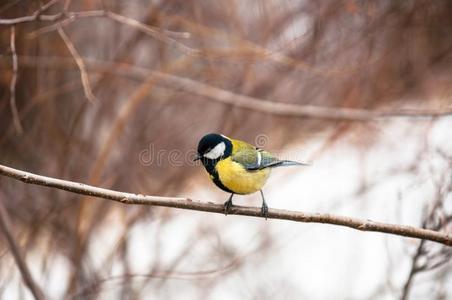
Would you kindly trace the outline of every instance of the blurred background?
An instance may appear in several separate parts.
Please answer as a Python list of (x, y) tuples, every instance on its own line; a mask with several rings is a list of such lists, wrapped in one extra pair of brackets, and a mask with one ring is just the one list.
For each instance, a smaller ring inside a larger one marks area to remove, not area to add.
[[(264, 190), (269, 207), (310, 212), (331, 213), (451, 232), (452, 216), (452, 1), (382, 1), (234, 0), (221, 1), (7, 0), (0, 3), (0, 164), (44, 175), (128, 192), (166, 196), (181, 196), (222, 204), (229, 196), (212, 185), (202, 166), (191, 161), (199, 139), (206, 133), (218, 132), (247, 141), (287, 158), (310, 162), (310, 167), (275, 169)], [(21, 248), (34, 281), (49, 299), (346, 299), (452, 299), (452, 279), (451, 248), (428, 242), (376, 233), (365, 233), (330, 225), (295, 223), (145, 206), (130, 206), (23, 183), (1, 176), (0, 197), (11, 221), (14, 239)], [(0, 238), (0, 299), (32, 299), (2, 234)], [(260, 194), (237, 197), (236, 204), (260, 206)]]

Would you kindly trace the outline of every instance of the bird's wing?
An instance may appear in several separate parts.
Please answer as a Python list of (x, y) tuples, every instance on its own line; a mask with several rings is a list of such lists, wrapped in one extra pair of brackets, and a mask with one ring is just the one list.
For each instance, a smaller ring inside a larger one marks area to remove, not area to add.
[(247, 147), (242, 145), (242, 146), (239, 150), (232, 154), (232, 160), (236, 162), (241, 164), (245, 169), (250, 170), (258, 170), (270, 167), (274, 167), (282, 162), (270, 153), (254, 147), (250, 145)]
[(258, 160), (257, 149), (253, 146), (249, 144), (242, 141), (236, 140), (232, 140), (233, 146), (233, 152), (231, 156), (231, 159), (235, 162), (240, 163), (245, 169), (249, 169), (256, 168), (258, 165)]
[[(259, 149), (257, 149), (257, 155), (261, 157), (259, 158), (258, 156), (258, 161), (256, 169), (272, 168), (284, 166), (293, 166), (308, 165), (308, 164), (290, 160), (282, 160), (276, 157), (272, 154), (269, 152)], [(249, 169), (252, 170), (253, 168)]]
[(269, 152), (255, 147), (247, 143), (240, 141), (236, 140), (232, 140), (234, 152), (231, 156), (232, 160), (243, 165), (245, 169), (250, 170), (259, 170), (267, 168), (271, 168), (275, 167), (284, 166), (307, 165), (307, 164), (294, 161), (286, 160), (281, 160), (279, 159)]

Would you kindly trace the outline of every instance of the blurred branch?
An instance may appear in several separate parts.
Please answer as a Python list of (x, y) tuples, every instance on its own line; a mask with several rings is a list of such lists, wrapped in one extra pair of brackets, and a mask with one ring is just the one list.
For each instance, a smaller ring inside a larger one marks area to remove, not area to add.
[[(198, 56), (202, 53), (199, 50), (191, 48), (170, 37), (179, 38), (183, 38), (185, 39), (190, 37), (190, 33), (186, 32), (179, 32), (162, 29), (147, 25), (131, 18), (105, 10), (89, 10), (91, 11), (71, 12), (67, 12), (63, 14), (48, 15), (50, 20), (52, 15), (54, 19), (50, 21), (59, 21), (59, 22), (46, 26), (44, 26), (28, 34), (32, 39), (41, 34), (51, 32), (56, 30), (61, 26), (65, 26), (79, 19), (86, 18), (95, 18), (102, 17), (107, 18), (119, 23), (133, 27), (139, 31), (144, 33), (160, 41), (171, 45), (175, 45), (185, 53), (194, 56)], [(2, 20), (0, 18), (0, 26)]]
[(93, 18), (103, 17), (134, 28), (156, 39), (169, 45), (174, 45), (187, 55), (197, 56), (201, 55), (201, 51), (187, 46), (174, 39), (175, 38), (183, 38), (185, 39), (190, 37), (190, 33), (186, 32), (178, 32), (162, 29), (144, 24), (134, 19), (106, 10), (89, 10), (91, 11), (71, 12), (62, 12), (51, 15), (37, 15), (35, 14), (31, 16), (13, 19), (0, 19), (0, 25), (14, 25), (26, 22), (32, 22), (37, 20), (41, 21), (56, 22), (56, 23), (43, 27), (29, 34), (30, 37), (36, 37), (37, 35), (57, 30), (60, 31), (60, 28), (82, 18)]
[[(411, 259), (411, 265), (409, 273), (402, 289), (401, 300), (405, 300), (409, 298), (410, 291), (413, 285), (414, 278), (420, 273), (432, 270), (443, 266), (451, 262), (452, 253), (452, 249), (444, 246), (437, 249), (437, 247), (427, 247), (428, 245), (425, 240), (421, 240), (416, 250)], [(436, 184), (438, 187), (437, 192), (437, 196), (429, 212), (427, 213), (422, 222), (422, 228), (430, 228), (436, 230), (447, 230), (449, 223), (446, 217), (449, 217), (443, 209), (444, 202), (447, 196), (452, 190), (452, 182), (449, 182), (447, 189), (443, 191), (440, 187), (447, 186), (448, 175), (441, 176), (441, 181), (437, 181)], [(447, 155), (443, 158), (448, 159)]]
[(14, 124), (16, 129), (19, 134), (23, 134), (23, 129), (20, 120), (17, 108), (16, 101), (16, 89), (18, 69), (18, 61), (15, 43), (15, 26), (11, 26), (10, 43), (10, 47), (12, 55), (12, 76), (10, 84), (10, 105)]
[(229, 264), (216, 269), (208, 270), (204, 271), (190, 272), (155, 272), (147, 274), (124, 273), (124, 274), (103, 278), (93, 284), (82, 288), (75, 293), (69, 295), (70, 298), (73, 299), (80, 297), (86, 297), (88, 293), (91, 295), (90, 291), (94, 290), (94, 291), (98, 290), (101, 285), (114, 281), (120, 281), (124, 282), (130, 279), (158, 279), (167, 280), (169, 279), (174, 280), (195, 281), (206, 280), (211, 279), (218, 276), (223, 276), (235, 268), (237, 262), (234, 260)]
[[(0, 165), (0, 174), (27, 183), (51, 187), (79, 194), (111, 200), (125, 204), (147, 205), (168, 207), (224, 214), (224, 207), (220, 204), (198, 202), (188, 198), (151, 196), (121, 192), (54, 178), (38, 175), (4, 166)], [(320, 223), (344, 226), (363, 231), (369, 231), (385, 233), (408, 237), (428, 240), (443, 244), (448, 246), (452, 246), (452, 234), (448, 232), (442, 232), (408, 226), (376, 222), (369, 220), (363, 220), (355, 218), (325, 214), (296, 212), (285, 210), (269, 209), (268, 219), (279, 219), (300, 222)], [(262, 217), (260, 208), (238, 206), (234, 206), (231, 210), (230, 214), (258, 217)]]
[(12, 233), (12, 227), (9, 215), (4, 204), (2, 195), (0, 197), (0, 230), (5, 237), (8, 245), (20, 272), (25, 283), (35, 299), (39, 300), (45, 298), (43, 293), (40, 289), (36, 284), (32, 277), (27, 265), (24, 259), (20, 249), (15, 240)]
[(93, 93), (89, 82), (89, 78), (87, 73), (85, 64), (71, 41), (64, 31), (61, 26), (58, 26), (57, 30), (60, 36), (66, 45), (68, 49), (73, 57), (80, 71), (81, 80), (83, 87), (85, 96), (89, 101), (93, 103), (97, 100)]
[[(209, 57), (223, 58), (231, 55), (235, 57), (240, 56), (244, 58), (257, 57), (265, 59), (269, 59), (279, 64), (297, 69), (310, 69), (311, 71), (320, 75), (330, 75), (344, 72), (343, 70), (327, 71), (316, 70), (303, 61), (294, 59), (287, 56), (280, 52), (273, 52), (250, 41), (236, 36), (231, 36), (228, 32), (228, 38), (234, 37), (235, 42), (241, 45), (241, 50), (237, 52), (230, 49), (213, 48), (206, 51), (202, 51), (185, 45), (172, 38), (188, 38), (192, 35), (188, 32), (176, 32), (162, 29), (144, 24), (134, 19), (106, 10), (95, 10), (75, 12), (67, 12), (67, 2), (64, 6), (64, 11), (56, 14), (50, 15), (33, 14), (32, 16), (23, 17), (12, 19), (0, 19), (0, 25), (12, 25), (29, 22), (39, 21), (56, 22), (56, 23), (43, 27), (29, 34), (30, 37), (35, 37), (40, 34), (50, 32), (56, 30), (60, 26), (65, 26), (81, 18), (102, 17), (106, 17), (117, 22), (133, 27), (146, 34), (169, 45), (174, 45), (187, 55), (198, 57), (206, 56), (207, 52)], [(224, 32), (210, 28), (203, 27), (204, 32), (206, 29), (212, 36), (225, 36)], [(196, 29), (201, 24), (195, 24)], [(162, 16), (166, 18), (170, 16)]]
[[(97, 158), (92, 165), (89, 180), (90, 183), (96, 185), (100, 179), (107, 160), (119, 136), (120, 136), (133, 112), (139, 107), (139, 104), (147, 97), (145, 97), (157, 82), (158, 78), (154, 76), (150, 75), (134, 92), (124, 103), (120, 109), (118, 115), (112, 120), (109, 132), (106, 136), (106, 139), (102, 141), (99, 154)], [(80, 252), (79, 259), (86, 248), (86, 241), (85, 237), (89, 237), (90, 235), (89, 231), (95, 227), (87, 224), (92, 224), (98, 222), (99, 218), (95, 216), (89, 217), (80, 213), (79, 216), (83, 215), (83, 219), (78, 219), (77, 225), (80, 236), (80, 248), (76, 250)], [(185, 56), (178, 60), (173, 60), (171, 64), (163, 68), (168, 71), (174, 71), (181, 67), (185, 67), (185, 64), (191, 60), (191, 57)], [(79, 268), (72, 275), (71, 283), (68, 287), (68, 292), (72, 292), (78, 279), (77, 280)], [(81, 210), (85, 210), (88, 207), (98, 204), (90, 201), (82, 201)], [(81, 224), (86, 224), (83, 226), (79, 225)]]
[[(329, 120), (341, 120), (365, 122), (385, 120), (389, 118), (423, 118), (446, 117), (452, 116), (452, 108), (448, 107), (441, 109), (399, 109), (380, 111), (339, 107), (327, 107), (279, 102), (257, 98), (236, 93), (188, 78), (155, 71), (145, 68), (123, 63), (115, 63), (91, 59), (84, 59), (88, 69), (92, 69), (99, 72), (109, 72), (120, 76), (134, 78), (140, 80), (145, 80), (151, 75), (157, 77), (163, 84), (176, 89), (181, 89), (199, 96), (215, 101), (254, 111), (275, 115), (297, 117), (315, 118)], [(56, 57), (37, 57), (21, 56), (22, 65), (26, 65), (35, 66), (38, 62), (40, 67), (68, 67), (72, 65), (71, 61), (66, 58)]]
[[(179, 32), (162, 29), (145, 24), (131, 18), (105, 10), (88, 10), (90, 11), (71, 12), (67, 12), (63, 14), (47, 15), (50, 21), (59, 21), (59, 22), (46, 26), (40, 28), (30, 33), (29, 32), (29, 37), (34, 38), (39, 35), (57, 30), (59, 26), (65, 26), (79, 19), (88, 18), (94, 18), (105, 17), (117, 22), (136, 28), (136, 29), (161, 41), (171, 44), (173, 43), (179, 46), (188, 53), (196, 54), (200, 51), (188, 47), (169, 37), (180, 38), (186, 39), (190, 37), (190, 32)], [(0, 24), (1, 26), (2, 19), (0, 19)]]
[(133, 27), (142, 32), (151, 36), (156, 39), (165, 43), (169, 45), (175, 45), (182, 51), (186, 54), (194, 56), (198, 56), (202, 53), (200, 50), (189, 47), (166, 35), (171, 35), (179, 37), (186, 38), (190, 37), (190, 34), (187, 32), (178, 32), (163, 30), (150, 26), (144, 24), (134, 19), (130, 18), (111, 12), (106, 12), (106, 16), (111, 19), (117, 22)]
[(425, 242), (425, 240), (421, 240), (413, 257), (411, 262), (411, 266), (410, 271), (408, 275), (408, 277), (404, 285), (402, 292), (401, 300), (405, 300), (409, 298), (408, 297), (411, 285), (416, 274), (418, 272), (422, 269), (419, 266), (418, 268), (417, 263), (420, 257), (421, 257), (423, 253), (423, 249)]
[(172, 86), (180, 88), (215, 101), (254, 111), (277, 115), (297, 117), (305, 117), (329, 120), (342, 120), (366, 122), (389, 118), (400, 117), (429, 117), (452, 116), (452, 109), (445, 110), (412, 110), (382, 111), (373, 111), (369, 110), (339, 107), (327, 107), (278, 102), (269, 100), (261, 99), (236, 93), (197, 81), (191, 79), (163, 73), (155, 72)]
[[(51, 15), (35, 15), (13, 19), (0, 19), (0, 25), (10, 25), (38, 21), (57, 22), (34, 31), (29, 34), (30, 37), (35, 37), (40, 34), (57, 30), (58, 26), (64, 26), (82, 18), (105, 17), (114, 21), (120, 23), (133, 27), (139, 31), (151, 36), (156, 39), (169, 45), (174, 45), (187, 55), (198, 57), (223, 58), (232, 56), (236, 58), (239, 56), (246, 59), (255, 58), (267, 59), (284, 66), (288, 66), (295, 69), (308, 69), (312, 72), (324, 76), (329, 76), (343, 73), (345, 70), (318, 70), (312, 66), (301, 60), (292, 58), (286, 55), (282, 52), (275, 52), (250, 41), (237, 36), (197, 24), (184, 20), (184, 24), (193, 29), (196, 28), (196, 32), (202, 26), (203, 36), (208, 30), (209, 34), (208, 38), (212, 38), (216, 36), (222, 36), (228, 39), (232, 39), (241, 46), (239, 51), (235, 50), (219, 48), (214, 48), (201, 50), (190, 47), (181, 43), (173, 38), (188, 38), (192, 35), (188, 32), (178, 32), (162, 29), (144, 24), (136, 20), (113, 12), (105, 9), (74, 12), (68, 12), (66, 2), (63, 12)], [(162, 18), (170, 18), (172, 16), (162, 15)]]
[(71, 4), (72, 0), (65, 0), (64, 3), (63, 7), (64, 11), (68, 11), (69, 8)]
[(31, 15), (29, 16), (20, 17), (11, 19), (0, 19), (0, 25), (13, 25), (22, 23), (31, 22), (38, 20), (47, 21), (54, 21), (53, 17), (46, 16), (42, 15), (43, 12), (61, 0), (51, 0), (42, 6)]

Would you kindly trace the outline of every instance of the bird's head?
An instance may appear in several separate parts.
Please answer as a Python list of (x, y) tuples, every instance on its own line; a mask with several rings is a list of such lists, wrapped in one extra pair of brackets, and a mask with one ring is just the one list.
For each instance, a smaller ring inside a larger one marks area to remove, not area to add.
[(227, 137), (219, 134), (212, 133), (208, 134), (201, 138), (198, 145), (197, 154), (195, 161), (201, 159), (204, 165), (227, 157), (231, 155), (232, 151), (232, 144), (231, 140)]

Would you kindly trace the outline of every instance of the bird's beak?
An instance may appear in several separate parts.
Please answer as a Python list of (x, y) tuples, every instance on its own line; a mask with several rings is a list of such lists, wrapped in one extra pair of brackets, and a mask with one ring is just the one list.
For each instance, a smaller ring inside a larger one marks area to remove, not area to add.
[(195, 158), (194, 157), (193, 161), (196, 161), (202, 158), (202, 156), (198, 154), (197, 154)]

